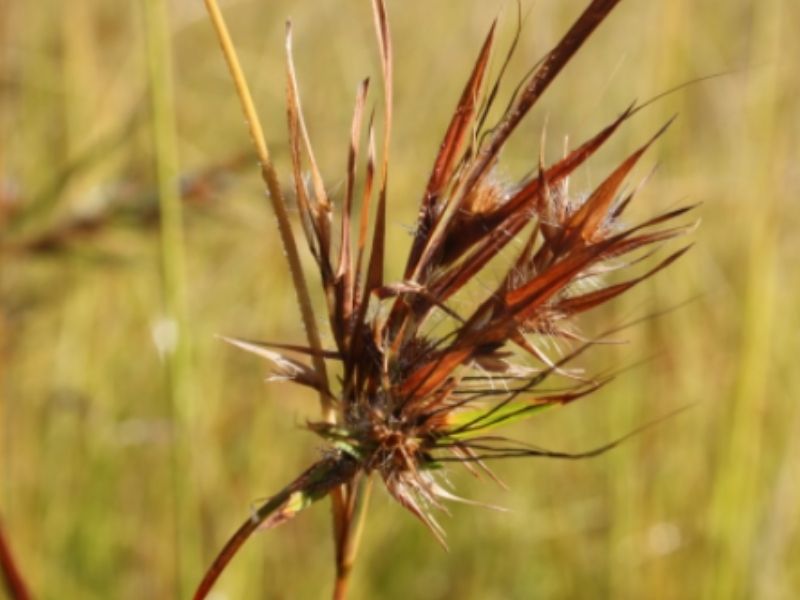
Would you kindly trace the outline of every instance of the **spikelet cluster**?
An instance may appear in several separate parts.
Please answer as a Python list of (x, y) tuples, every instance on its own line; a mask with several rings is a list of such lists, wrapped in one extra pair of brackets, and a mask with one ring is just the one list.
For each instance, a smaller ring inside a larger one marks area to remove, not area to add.
[[(499, 458), (529, 456), (577, 457), (603, 451), (611, 445), (581, 455), (551, 452), (500, 436), (497, 427), (584, 397), (606, 383), (572, 368), (576, 357), (600, 341), (579, 331), (574, 317), (608, 302), (678, 259), (685, 247), (645, 266), (659, 244), (686, 232), (687, 225), (672, 224), (691, 208), (679, 208), (630, 226), (621, 219), (634, 194), (622, 191), (629, 172), (666, 126), (619, 164), (593, 191), (578, 198), (570, 193), (568, 180), (640, 107), (630, 106), (604, 128), (550, 164), (533, 159), (529, 176), (505, 182), (496, 172), (500, 155), (509, 137), (581, 45), (617, 4), (616, 0), (593, 0), (565, 35), (515, 91), (498, 120), (489, 122), (516, 40), (493, 78), (489, 76), (489, 57), (495, 42), (495, 26), (491, 27), (459, 99), (424, 188), (416, 225), (400, 281), (385, 280), (389, 136), (392, 128), (392, 49), (385, 8), (380, 0), (373, 1), (384, 88), (381, 151), (376, 150), (375, 120), (368, 112), (369, 79), (358, 85), (351, 130), (344, 197), (333, 202), (317, 166), (303, 116), (291, 51), (291, 28), (287, 29), (287, 106), (295, 192), (305, 239), (317, 265), (334, 345), (317, 356), (311, 348), (234, 339), (228, 341), (271, 360), (276, 377), (318, 390), (335, 408), (335, 419), (308, 424), (327, 444), (326, 455), (243, 526), (217, 561), (220, 569), (256, 525), (279, 523), (338, 486), (352, 486), (356, 479), (376, 473), (396, 500), (427, 525), (443, 544), (445, 535), (434, 514), (444, 501), (457, 499), (438, 475), (448, 463), (458, 463), (472, 471), (490, 473), (487, 462)], [(492, 263), (495, 283), (467, 313), (452, 300)], [(311, 362), (322, 357), (327, 369), (339, 374), (335, 387)], [(627, 270), (633, 273), (606, 284), (608, 272)], [(503, 271), (496, 276), (497, 256), (506, 256)]]

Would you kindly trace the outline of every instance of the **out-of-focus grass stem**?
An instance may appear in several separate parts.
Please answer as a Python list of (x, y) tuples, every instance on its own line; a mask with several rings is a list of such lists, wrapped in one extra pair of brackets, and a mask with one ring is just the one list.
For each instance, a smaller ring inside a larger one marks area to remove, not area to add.
[(761, 5), (753, 25), (752, 62), (754, 66), (746, 92), (748, 116), (744, 136), (763, 150), (754, 165), (750, 153), (744, 158), (743, 172), (752, 173), (747, 180), (751, 185), (741, 195), (750, 204), (741, 207), (749, 215), (750, 233), (745, 270), (744, 294), (741, 312), (740, 353), (731, 409), (728, 439), (721, 449), (717, 480), (713, 488), (709, 526), (715, 553), (714, 567), (708, 570), (710, 578), (705, 597), (718, 600), (750, 597), (756, 577), (750, 568), (754, 549), (758, 546), (757, 527), (762, 516), (760, 475), (763, 465), (764, 415), (767, 405), (774, 320), (773, 315), (777, 289), (777, 229), (775, 200), (777, 192), (773, 178), (780, 155), (776, 102), (778, 97), (779, 71), (775, 62), (780, 54), (783, 0), (772, 0)]
[(153, 138), (155, 150), (155, 161), (161, 220), (160, 251), (164, 307), (167, 327), (163, 348), (167, 371), (169, 411), (172, 420), (173, 438), (171, 449), (175, 535), (175, 575), (176, 597), (183, 597), (181, 586), (185, 550), (182, 543), (184, 529), (181, 524), (185, 520), (187, 512), (181, 497), (182, 483), (187, 475), (186, 455), (182, 450), (190, 399), (190, 364), (186, 299), (186, 286), (182, 210), (180, 194), (177, 143), (167, 8), (164, 0), (143, 0), (144, 9)]

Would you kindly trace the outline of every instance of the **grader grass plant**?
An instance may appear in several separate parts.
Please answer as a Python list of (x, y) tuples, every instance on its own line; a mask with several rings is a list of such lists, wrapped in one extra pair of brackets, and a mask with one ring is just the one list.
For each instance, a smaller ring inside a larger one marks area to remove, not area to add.
[[(331, 496), (333, 505), (336, 576), (333, 598), (345, 598), (373, 473), (379, 475), (391, 497), (424, 523), (445, 547), (445, 532), (433, 513), (447, 501), (469, 502), (447, 489), (446, 464), (456, 462), (496, 480), (487, 463), (497, 459), (526, 457), (581, 458), (599, 455), (617, 442), (581, 454), (547, 450), (492, 432), (506, 422), (527, 419), (548, 407), (570, 403), (597, 390), (611, 378), (587, 376), (571, 364), (590, 347), (611, 342), (614, 331), (591, 339), (577, 329), (575, 316), (608, 302), (674, 262), (686, 249), (674, 252), (643, 273), (613, 284), (601, 280), (648, 258), (654, 246), (686, 232), (687, 227), (671, 224), (691, 208), (678, 208), (632, 226), (624, 224), (623, 213), (635, 193), (622, 191), (622, 183), (645, 151), (666, 129), (666, 125), (584, 197), (570, 195), (569, 178), (639, 107), (632, 105), (603, 130), (547, 166), (543, 139), (538, 167), (520, 181), (501, 181), (498, 162), (507, 140), (577, 50), (615, 7), (619, 0), (594, 0), (515, 92), (495, 124), (487, 123), (515, 45), (515, 39), (494, 81), (486, 77), (496, 27), (492, 25), (445, 134), (426, 185), (402, 280), (391, 282), (385, 277), (387, 198), (393, 107), (393, 48), (384, 0), (372, 0), (384, 91), (382, 152), (377, 160), (373, 116), (363, 134), (369, 78), (358, 87), (348, 151), (345, 189), (336, 220), (332, 201), (316, 163), (302, 111), (292, 53), (291, 26), (287, 26), (287, 104), (295, 195), (308, 247), (317, 264), (335, 348), (322, 348), (284, 201), (253, 104), (225, 24), (215, 0), (206, 1), (249, 123), (269, 196), (276, 213), (308, 337), (308, 346), (229, 339), (231, 343), (272, 362), (275, 378), (310, 387), (320, 395), (324, 419), (307, 425), (327, 443), (321, 458), (249, 516), (221, 551), (195, 593), (196, 600), (206, 598), (217, 578), (252, 532), (285, 522), (316, 501)], [(456, 294), (472, 282), (515, 241), (515, 255), (483, 299), (462, 316), (451, 307)], [(358, 220), (353, 217), (362, 135), (368, 145)], [(304, 178), (303, 156), (311, 166), (311, 189)], [(559, 343), (572, 345), (555, 357), (548, 350)], [(327, 372), (336, 371), (339, 385), (332, 387)], [(291, 353), (309, 356), (313, 363), (291, 358)]]

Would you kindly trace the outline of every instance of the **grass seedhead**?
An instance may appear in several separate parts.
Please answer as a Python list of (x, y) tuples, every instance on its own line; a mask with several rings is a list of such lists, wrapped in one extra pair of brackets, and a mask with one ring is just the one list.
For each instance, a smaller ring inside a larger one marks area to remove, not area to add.
[[(668, 122), (582, 199), (569, 193), (568, 180), (639, 108), (632, 104), (598, 133), (548, 166), (541, 157), (530, 175), (514, 182), (501, 179), (495, 167), (510, 136), (584, 42), (617, 4), (619, 0), (593, 0), (561, 40), (523, 82), (494, 126), (485, 125), (511, 55), (507, 56), (495, 81), (487, 83), (489, 60), (495, 40), (495, 23), (491, 26), (454, 111), (421, 198), (417, 224), (401, 281), (385, 281), (386, 229), (392, 109), (393, 56), (386, 8), (382, 0), (372, 1), (384, 92), (381, 153), (376, 153), (374, 117), (368, 116), (370, 80), (358, 85), (346, 158), (346, 184), (342, 206), (335, 207), (318, 168), (302, 112), (298, 81), (291, 55), (291, 26), (287, 27), (287, 103), (292, 169), (302, 228), (319, 272), (335, 347), (327, 350), (229, 339), (231, 343), (271, 361), (275, 377), (317, 389), (335, 408), (334, 417), (307, 425), (326, 442), (326, 456), (246, 522), (217, 559), (196, 598), (201, 598), (227, 562), (257, 525), (284, 522), (301, 508), (345, 484), (345, 500), (352, 505), (357, 481), (377, 473), (392, 497), (426, 525), (443, 546), (445, 535), (434, 514), (456, 497), (439, 483), (439, 471), (448, 463), (460, 463), (474, 472), (490, 473), (487, 460), (516, 457), (586, 458), (607, 451), (622, 440), (582, 453), (548, 451), (492, 433), (499, 426), (533, 416), (545, 408), (572, 403), (596, 391), (610, 380), (585, 376), (572, 367), (577, 357), (608, 338), (585, 336), (575, 317), (611, 300), (675, 262), (687, 249), (675, 251), (647, 270), (615, 283), (606, 281), (610, 272), (629, 270), (654, 254), (657, 246), (688, 231), (686, 226), (671, 224), (692, 208), (680, 208), (631, 226), (622, 217), (634, 194), (621, 194), (624, 182), (648, 148), (667, 130)], [(465, 314), (453, 309), (452, 298), (487, 268), (514, 241), (518, 250), (482, 300)], [(367, 147), (359, 222), (353, 216), (365, 120)], [(335, 389), (307, 357), (334, 363), (342, 378)], [(310, 169), (311, 190), (306, 188), (305, 170)], [(551, 356), (552, 346), (567, 348)], [(343, 530), (351, 525), (346, 510)]]

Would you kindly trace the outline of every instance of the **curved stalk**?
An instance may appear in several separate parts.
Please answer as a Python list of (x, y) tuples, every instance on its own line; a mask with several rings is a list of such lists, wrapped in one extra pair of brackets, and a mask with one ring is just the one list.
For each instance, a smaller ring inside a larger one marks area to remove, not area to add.
[(352, 480), (359, 466), (351, 457), (336, 455), (325, 458), (314, 464), (289, 485), (258, 508), (239, 528), (228, 541), (209, 568), (193, 596), (193, 600), (202, 600), (207, 597), (217, 579), (230, 561), (253, 532), (260, 528), (267, 529), (278, 525), (292, 518), (300, 511)]
[(7, 592), (11, 600), (30, 600), (31, 596), (23, 578), (12, 556), (10, 549), (0, 527), (0, 572)]
[(278, 510), (281, 506), (288, 499), (290, 492), (285, 490), (272, 498), (256, 510), (250, 518), (244, 522), (228, 541), (210, 567), (193, 596), (194, 600), (203, 600), (211, 590), (214, 584), (226, 566), (251, 534), (259, 527), (261, 523)]

